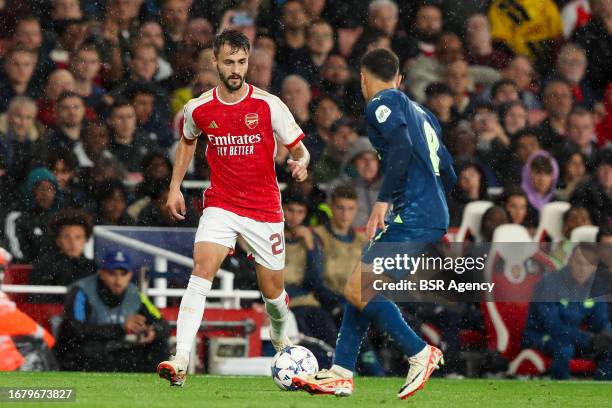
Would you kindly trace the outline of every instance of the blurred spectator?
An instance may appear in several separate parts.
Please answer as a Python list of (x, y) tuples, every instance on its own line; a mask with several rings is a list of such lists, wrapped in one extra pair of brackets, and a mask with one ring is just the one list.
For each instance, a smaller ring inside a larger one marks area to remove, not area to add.
[(143, 83), (137, 83), (129, 86), (126, 90), (126, 95), (134, 108), (137, 124), (136, 132), (147, 136), (147, 138), (151, 143), (166, 147), (171, 145), (174, 139), (167, 117), (163, 117), (161, 112), (155, 109), (155, 103), (156, 93), (154, 88), (151, 84)]
[(7, 111), (0, 115), (0, 134), (8, 135), (12, 134), (20, 139), (27, 139), (31, 141), (35, 141), (39, 138), (40, 134), (39, 124), (36, 119), (38, 108), (34, 100), (26, 96), (16, 96), (11, 99)]
[(467, 62), (472, 65), (478, 65), (487, 66), (495, 69), (500, 70), (506, 67), (510, 61), (512, 52), (504, 46), (498, 46), (494, 47), (489, 22), (486, 16), (478, 13), (469, 17), (465, 23), (465, 37), (467, 53)]
[(601, 147), (605, 147), (607, 148), (611, 147), (612, 141), (612, 83), (608, 83), (604, 97), (605, 114), (597, 124), (596, 127), (598, 145)]
[(502, 105), (507, 103), (519, 101), (519, 92), (518, 88), (515, 83), (511, 80), (507, 79), (501, 79), (493, 84), (491, 87), (491, 103), (493, 107), (498, 108)]
[(557, 198), (563, 201), (569, 201), (577, 186), (588, 178), (587, 167), (587, 159), (584, 154), (580, 152), (576, 147), (565, 149), (558, 159), (559, 160), (561, 175), (560, 173), (559, 188), (556, 194)]
[(268, 52), (260, 49), (255, 48), (251, 50), (249, 57), (249, 68), (246, 77), (246, 81), (255, 86), (267, 92), (271, 91), (273, 72), (273, 59), (270, 58)]
[(543, 206), (552, 200), (555, 192), (559, 175), (559, 169), (556, 161), (547, 151), (538, 151), (531, 155), (523, 168), (521, 185), (522, 189), (526, 192), (530, 206), (534, 208), (539, 213)]
[(338, 100), (342, 101), (343, 109), (346, 114), (357, 117), (363, 113), (364, 109), (363, 97), (361, 96), (360, 83), (354, 79), (351, 71), (344, 57), (339, 54), (330, 54), (321, 68), (321, 89), (323, 93), (334, 95)]
[(81, 96), (87, 106), (99, 112), (103, 109), (103, 98), (106, 92), (103, 88), (96, 83), (101, 67), (101, 61), (99, 52), (96, 46), (90, 43), (86, 43), (77, 50), (72, 56), (70, 60), (70, 69), (75, 81), (74, 92)]
[(497, 205), (494, 205), (485, 211), (482, 217), (480, 232), (484, 243), (489, 243), (493, 242), (493, 235), (496, 228), (501, 225), (509, 223), (511, 221), (510, 217), (508, 213), (504, 208)]
[(112, 159), (113, 157), (107, 148), (109, 144), (109, 130), (105, 123), (100, 121), (94, 121), (86, 124), (84, 128), (82, 140), (76, 144), (73, 150), (79, 162), (79, 167), (84, 168), (89, 168), (93, 167), (95, 163), (102, 158)]
[(144, 157), (142, 162), (143, 172), (143, 180), (136, 188), (134, 201), (127, 210), (129, 215), (134, 219), (138, 219), (139, 212), (150, 203), (155, 190), (159, 190), (158, 181), (168, 181), (172, 174), (172, 163), (165, 153), (161, 151), (155, 150)]
[[(31, 285), (50, 285), (67, 286), (80, 279), (96, 273), (97, 268), (94, 262), (86, 258), (83, 254), (85, 246), (93, 231), (92, 219), (88, 213), (83, 210), (71, 209), (62, 209), (54, 218), (50, 227), (50, 238), (54, 244), (45, 254), (44, 259), (39, 259), (34, 265), (29, 277)], [(30, 295), (30, 301), (38, 303), (61, 303), (65, 300), (63, 295)]]
[(56, 35), (55, 47), (50, 52), (49, 57), (56, 67), (66, 67), (69, 63), (71, 58), (77, 50), (81, 47), (88, 36), (88, 22), (82, 18), (73, 19), (58, 21), (54, 23), (54, 28)]
[(597, 147), (595, 129), (595, 120), (591, 112), (583, 108), (575, 108), (569, 115), (567, 121), (567, 141), (564, 147), (568, 145), (574, 145), (584, 156), (587, 160), (587, 169), (592, 170), (595, 163), (597, 152)]
[(528, 113), (524, 104), (521, 101), (515, 100), (510, 102), (502, 104), (499, 108), (499, 115), (502, 126), (507, 136), (512, 140), (514, 140), (515, 135), (520, 131), (526, 128), (528, 121)]
[(159, 312), (145, 295), (139, 292), (136, 286), (131, 282), (133, 267), (128, 256), (125, 252), (115, 250), (107, 253), (97, 274), (79, 280), (71, 286), (67, 296), (56, 352), (63, 370), (80, 371), (141, 371), (148, 372), (154, 370), (158, 361), (169, 353), (167, 344), (169, 329)]
[(165, 50), (165, 39), (163, 30), (159, 22), (152, 20), (148, 20), (141, 23), (139, 27), (138, 40), (140, 42), (153, 45), (156, 49), (158, 54), (157, 63), (158, 69), (154, 80), (160, 81), (168, 79), (173, 73), (172, 65), (164, 58)]
[(542, 149), (539, 140), (538, 134), (536, 130), (531, 128), (527, 128), (518, 132), (514, 135), (510, 146), (510, 150), (503, 154), (491, 155), (490, 161), (496, 171), (496, 175), (502, 185), (508, 186), (521, 184), (521, 172), (529, 157), (534, 153)]
[(562, 228), (563, 240), (557, 243), (550, 255), (551, 259), (555, 264), (558, 269), (567, 264), (568, 259), (575, 244), (570, 241), (572, 231), (576, 228), (582, 226), (592, 225), (592, 223), (588, 211), (582, 207), (570, 207), (563, 215), (563, 221)]
[(570, 201), (574, 206), (580, 206), (586, 208), (589, 212), (592, 220), (595, 225), (608, 225), (612, 224), (612, 148), (599, 151), (595, 173), (593, 177), (577, 186), (574, 192), (571, 196)]
[(474, 112), (472, 118), (472, 127), (478, 138), (478, 148), (481, 152), (490, 154), (494, 156), (504, 151), (504, 149), (510, 145), (510, 140), (506, 134), (500, 122), (497, 111), (490, 104), (478, 104), (473, 108)]
[(23, 48), (16, 47), (9, 50), (5, 56), (3, 66), (4, 75), (0, 76), (0, 112), (6, 111), (12, 98), (16, 96), (28, 96), (35, 99), (40, 95), (40, 88), (32, 80), (32, 78), (36, 64), (36, 56), (33, 52)]
[(306, 31), (306, 46), (302, 51), (298, 52), (294, 67), (290, 72), (299, 74), (312, 86), (320, 86), (321, 81), (320, 70), (323, 64), (334, 47), (335, 40), (333, 27), (324, 20), (311, 22), (311, 24)]
[(597, 265), (596, 249), (583, 243), (576, 246), (572, 252), (568, 264), (556, 272), (546, 274), (534, 289), (533, 296), (534, 301), (530, 304), (528, 317), (523, 336), (523, 346), (536, 349), (553, 358), (549, 373), (556, 379), (567, 379), (570, 375), (570, 360), (579, 356), (593, 356), (597, 366), (595, 380), (612, 380), (612, 338), (610, 334), (610, 324), (605, 303), (593, 301), (589, 295)]
[(350, 185), (356, 190), (358, 209), (353, 225), (357, 228), (365, 227), (369, 218), (372, 209), (377, 200), (382, 183), (382, 177), (378, 155), (368, 138), (364, 137), (359, 137), (352, 145), (347, 152), (340, 177), (332, 181), (329, 191), (340, 185)]
[(72, 151), (64, 149), (53, 149), (47, 158), (46, 167), (52, 171), (58, 183), (58, 193), (62, 198), (62, 203), (64, 208), (73, 208), (80, 207), (83, 203), (84, 194), (82, 190), (82, 184), (79, 179), (78, 166), (78, 159)]
[(450, 128), (448, 132), (444, 134), (445, 138), (444, 142), (451, 153), (455, 161), (471, 161), (477, 164), (483, 173), (488, 186), (496, 186), (497, 182), (496, 177), (493, 171), (488, 165), (486, 160), (487, 156), (482, 154), (477, 148), (477, 137), (470, 124), (466, 121), (461, 121)]
[(410, 43), (397, 45), (397, 40), (394, 44), (394, 50), (400, 48), (399, 45), (402, 45), (404, 49), (399, 51), (400, 61), (404, 67), (406, 58), (414, 58), (420, 55), (428, 57), (432, 57), (437, 50), (439, 37), (442, 33), (444, 28), (442, 11), (439, 4), (433, 1), (428, 1), (418, 5), (414, 14), (414, 20), (407, 22), (407, 27), (410, 27), (409, 33), (411, 37), (411, 42), (416, 43), (416, 54), (414, 49), (415, 45)]
[(38, 140), (38, 156), (45, 158), (52, 150), (63, 149), (72, 150), (81, 139), (83, 131), (85, 116), (85, 106), (82, 97), (73, 92), (63, 92), (57, 99), (56, 117), (57, 116), (56, 124), (49, 130), (50, 131)]
[(27, 97), (16, 97), (11, 100), (6, 117), (7, 125), (6, 134), (0, 133), (0, 156), (3, 156), (3, 165), (6, 170), (7, 181), (16, 188), (8, 194), (15, 201), (19, 195), (19, 189), (26, 177), (33, 163), (36, 153), (34, 148), (33, 137), (35, 126), (34, 126), (37, 109), (36, 105), (33, 100)]
[(535, 228), (536, 226), (533, 217), (530, 217), (528, 209), (528, 203), (527, 196), (523, 190), (519, 187), (507, 187), (504, 191), (501, 202), (504, 208), (507, 212), (509, 216), (509, 222), (515, 224), (521, 225), (527, 228)]
[(447, 138), (453, 122), (457, 120), (456, 115), (452, 108), (454, 100), (452, 92), (446, 84), (436, 82), (427, 86), (425, 93), (426, 98), (424, 104), (426, 107), (434, 113), (440, 124), (442, 129), (442, 137)]
[(58, 193), (58, 184), (52, 172), (45, 168), (39, 167), (30, 172), (23, 187), (24, 203), (23, 207), (19, 207), (19, 211), (8, 215), (6, 234), (9, 242), (11, 254), (21, 263), (31, 263), (36, 262), (49, 246), (48, 234), (49, 222), (60, 207), (61, 199)]
[(283, 203), (283, 211), (285, 219), (285, 247), (287, 262), (284, 270), (285, 288), (291, 300), (290, 307), (296, 319), (300, 332), (308, 336), (318, 338), (330, 345), (335, 344), (337, 329), (328, 310), (322, 307), (312, 291), (311, 280), (320, 276), (320, 269), (322, 265), (322, 253), (320, 244), (310, 229), (303, 225), (307, 214), (307, 205), (305, 197), (295, 190), (284, 191), (282, 199)]
[(594, 102), (594, 96), (590, 87), (586, 83), (585, 77), (587, 66), (587, 57), (584, 48), (578, 44), (568, 43), (562, 47), (557, 57), (555, 68), (556, 74), (561, 78), (568, 82), (572, 87), (573, 100), (575, 105), (583, 106), (587, 108), (592, 109)]
[[(310, 105), (312, 98), (312, 94), (308, 83), (299, 75), (293, 74), (288, 76), (283, 80), (281, 90), (281, 98), (290, 110), (301, 129), (308, 135), (313, 127), (312, 119), (310, 109)], [(318, 160), (318, 156), (312, 157), (313, 152), (311, 152), (311, 161), (314, 163)], [(305, 142), (309, 145), (313, 142), (308, 136)]]
[(537, 97), (533, 92), (532, 86), (535, 79), (535, 75), (533, 67), (529, 59), (522, 55), (518, 55), (513, 58), (505, 69), (501, 72), (504, 79), (509, 79), (515, 83), (519, 90), (520, 98), (529, 110), (540, 108), (541, 104)]
[(494, 40), (503, 42), (509, 46), (515, 54), (527, 55), (536, 66), (540, 72), (545, 72), (552, 62), (552, 58), (556, 42), (562, 37), (561, 17), (557, 6), (553, 0), (542, 0), (535, 2), (528, 0), (517, 0), (509, 3), (505, 0), (493, 0), (488, 13), (491, 24), (492, 36)]
[(110, 141), (109, 150), (121, 163), (125, 164), (128, 171), (133, 172), (140, 172), (142, 159), (154, 146), (154, 142), (145, 134), (137, 129), (137, 118), (134, 106), (125, 100), (116, 100), (111, 108), (110, 114), (108, 122), (112, 135)]
[(612, 3), (608, 0), (591, 0), (590, 4), (593, 16), (589, 22), (575, 32), (573, 37), (573, 41), (581, 45), (586, 51), (588, 61), (587, 70), (587, 81), (599, 97), (605, 89), (606, 85), (612, 77), (612, 47), (610, 47), (610, 39), (612, 35)]
[(96, 189), (97, 204), (96, 225), (109, 225), (128, 226), (134, 224), (134, 220), (130, 217), (126, 211), (127, 205), (127, 192), (122, 182), (118, 180), (114, 179), (113, 180), (105, 181), (99, 184)]
[(475, 95), (470, 92), (473, 88), (470, 77), (468, 64), (462, 60), (458, 60), (448, 64), (444, 76), (444, 81), (453, 95), (453, 110), (457, 118), (465, 118), (470, 111), (475, 97)]
[(37, 101), (39, 110), (37, 119), (46, 126), (51, 127), (56, 125), (58, 120), (58, 115), (56, 111), (59, 97), (63, 94), (68, 92), (73, 93), (75, 88), (75, 81), (73, 75), (67, 70), (63, 69), (59, 69), (52, 72), (49, 76), (43, 96)]
[(325, 147), (332, 137), (331, 127), (333, 123), (340, 119), (343, 113), (340, 108), (337, 100), (333, 97), (329, 95), (323, 95), (312, 102), (313, 116), (313, 127), (304, 140), (304, 143), (310, 153), (313, 164), (316, 164), (322, 156)]
[(447, 199), (448, 203), (450, 220), (450, 227), (456, 227), (460, 226), (465, 206), (470, 202), (480, 200), (488, 200), (487, 188), (484, 173), (476, 163), (471, 161), (465, 161), (455, 163), (457, 178), (457, 183)]
[(596, 242), (598, 245), (599, 256), (600, 260), (593, 282), (591, 289), (590, 297), (595, 298), (601, 298), (608, 302), (608, 314), (612, 322), (612, 226), (608, 225), (604, 225), (599, 227), (596, 237)]
[(539, 130), (541, 138), (540, 141), (542, 147), (546, 149), (557, 148), (562, 141), (566, 133), (567, 119), (572, 109), (572, 98), (571, 87), (566, 81), (559, 79), (553, 79), (545, 85), (542, 95), (543, 106), (547, 114), (547, 119), (539, 125)]
[(306, 30), (310, 22), (303, 5), (301, 1), (297, 0), (288, 0), (282, 5), (280, 19), (280, 30), (277, 31), (277, 37), (275, 41), (278, 47), (276, 60), (281, 68), (286, 73), (290, 73), (294, 71), (292, 65), (297, 58), (299, 50), (306, 46)]
[(312, 172), (309, 172), (308, 177), (304, 182), (298, 183), (292, 183), (287, 186), (297, 190), (306, 197), (308, 208), (308, 213), (305, 225), (310, 226), (320, 225), (328, 221), (331, 217), (331, 210), (326, 200), (326, 193), (318, 186), (314, 183), (313, 179)]
[(327, 142), (320, 159), (316, 164), (313, 170), (315, 180), (318, 184), (328, 182), (339, 176), (348, 151), (351, 146), (359, 137), (354, 129), (355, 125), (351, 119), (345, 117), (338, 120), (331, 126), (331, 137)]
[[(190, 81), (193, 76), (199, 69), (193, 63), (198, 57), (203, 49), (212, 47), (212, 41), (215, 33), (212, 24), (207, 20), (203, 18), (194, 18), (188, 22), (181, 42), (178, 49), (172, 54), (167, 53), (173, 51), (166, 47), (166, 54), (170, 57), (169, 61), (171, 62), (174, 73), (173, 77), (169, 79), (170, 85), (175, 84), (174, 86), (183, 86)], [(158, 79), (162, 79), (159, 76), (161, 72), (158, 72)]]

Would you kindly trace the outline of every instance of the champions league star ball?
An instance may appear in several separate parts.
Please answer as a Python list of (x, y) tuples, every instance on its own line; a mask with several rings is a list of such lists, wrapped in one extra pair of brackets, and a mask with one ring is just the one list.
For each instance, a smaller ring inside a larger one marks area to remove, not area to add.
[(311, 351), (304, 347), (300, 346), (289, 346), (277, 353), (274, 357), (271, 366), (272, 377), (277, 386), (282, 390), (289, 391), (293, 391), (297, 389), (292, 384), (292, 378), (297, 375), (305, 373), (310, 374), (314, 374), (318, 369), (318, 363)]

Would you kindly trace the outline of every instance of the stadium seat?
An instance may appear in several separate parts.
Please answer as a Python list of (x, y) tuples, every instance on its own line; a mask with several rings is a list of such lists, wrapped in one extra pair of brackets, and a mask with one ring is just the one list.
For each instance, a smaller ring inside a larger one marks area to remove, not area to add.
[[(512, 375), (531, 375), (535, 376), (544, 374), (550, 367), (552, 360), (551, 358), (534, 349), (523, 349), (509, 365), (508, 368), (507, 374)], [(572, 359), (570, 362), (570, 373), (577, 375), (590, 375), (595, 372), (596, 366), (592, 360), (586, 359)]]
[(486, 210), (493, 206), (493, 203), (489, 201), (475, 201), (467, 204), (465, 207), (462, 217), (462, 221), (459, 230), (455, 236), (455, 242), (463, 242), (471, 240), (478, 242), (482, 242), (482, 237), (480, 233), (481, 223), (482, 217)]
[(555, 243), (563, 240), (562, 228), (563, 222), (563, 214), (571, 207), (570, 203), (558, 201), (556, 202), (551, 202), (543, 206), (540, 212), (540, 219), (538, 227), (534, 236), (534, 242), (540, 242), (551, 241)]
[(485, 267), (485, 277), (488, 282), (494, 282), (495, 286), (487, 302), (483, 302), (482, 306), (489, 349), (497, 351), (508, 361), (512, 361), (520, 351), (522, 336), (533, 288), (544, 273), (555, 270), (555, 266), (545, 254), (539, 250), (539, 246), (531, 241), (527, 231), (523, 226), (512, 224), (506, 224), (498, 227), (495, 231), (493, 237), (493, 243), (488, 255)]
[(576, 228), (571, 232), (570, 241), (573, 242), (596, 242), (596, 236), (600, 228), (596, 226), (581, 226)]

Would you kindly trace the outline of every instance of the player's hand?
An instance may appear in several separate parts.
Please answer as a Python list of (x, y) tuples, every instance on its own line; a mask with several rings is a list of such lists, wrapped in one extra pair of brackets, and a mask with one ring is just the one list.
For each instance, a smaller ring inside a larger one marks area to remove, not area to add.
[(289, 169), (292, 173), (292, 177), (298, 182), (302, 182), (306, 180), (308, 176), (307, 169), (302, 162), (298, 160), (288, 159), (287, 162)]
[(182, 192), (178, 189), (173, 189), (171, 188), (169, 192), (167, 201), (166, 206), (169, 212), (174, 219), (179, 220), (185, 220), (186, 208), (185, 201)]
[(303, 226), (299, 226), (294, 229), (294, 237), (303, 239), (306, 246), (308, 250), (310, 250), (314, 249), (314, 240), (312, 232), (308, 227)]
[(124, 325), (124, 329), (126, 333), (131, 334), (138, 334), (146, 330), (146, 319), (143, 315), (135, 314), (130, 316), (125, 320)]
[(376, 202), (372, 210), (372, 212), (366, 226), (366, 234), (368, 240), (372, 240), (376, 233), (377, 229), (384, 231), (386, 230), (386, 226), (384, 221), (386, 214), (388, 210), (388, 203), (384, 202)]
[(142, 345), (151, 343), (155, 338), (156, 333), (153, 327), (151, 326), (147, 326), (142, 336), (140, 336), (137, 343)]

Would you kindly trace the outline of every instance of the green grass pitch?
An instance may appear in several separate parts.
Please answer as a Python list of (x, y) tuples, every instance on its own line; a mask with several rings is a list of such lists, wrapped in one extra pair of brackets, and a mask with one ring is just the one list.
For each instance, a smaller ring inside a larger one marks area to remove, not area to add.
[(508, 380), (455, 380), (431, 379), (425, 388), (406, 401), (398, 401), (394, 395), (403, 382), (401, 378), (356, 378), (356, 393), (351, 397), (342, 399), (331, 396), (311, 396), (302, 392), (283, 392), (276, 387), (271, 378), (198, 375), (189, 377), (184, 388), (170, 387), (166, 381), (160, 379), (154, 374), (127, 374), (47, 372), (43, 373), (0, 373), (0, 387), (73, 387), (76, 391), (77, 402), (57, 403), (12, 403), (0, 402), (0, 406), (49, 407), (148, 407), (241, 407), (276, 407), (291, 408), (314, 407), (355, 407), (380, 408), (400, 406), (457, 408), (464, 407), (476, 408), (525, 407), (586, 407), (591, 408), (612, 407), (612, 383), (599, 383), (592, 381), (567, 381), (559, 382), (542, 380), (532, 381)]

